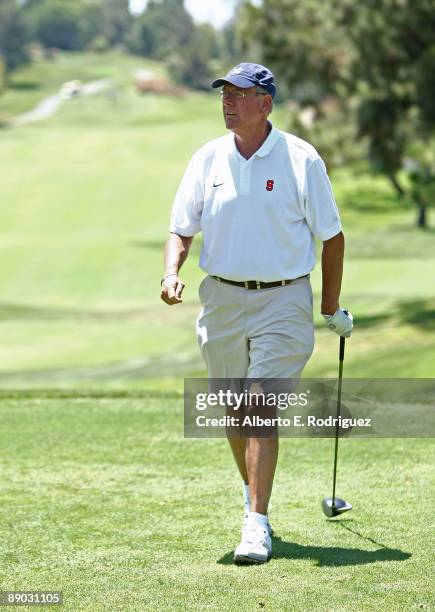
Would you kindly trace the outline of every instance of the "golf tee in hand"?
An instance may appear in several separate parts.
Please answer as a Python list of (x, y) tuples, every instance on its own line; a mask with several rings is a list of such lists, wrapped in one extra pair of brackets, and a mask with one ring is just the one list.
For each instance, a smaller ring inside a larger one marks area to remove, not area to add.
[(182, 302), (181, 295), (183, 290), (185, 286), (183, 282), (179, 279), (178, 275), (174, 273), (166, 275), (162, 280), (161, 299), (169, 305), (177, 304)]

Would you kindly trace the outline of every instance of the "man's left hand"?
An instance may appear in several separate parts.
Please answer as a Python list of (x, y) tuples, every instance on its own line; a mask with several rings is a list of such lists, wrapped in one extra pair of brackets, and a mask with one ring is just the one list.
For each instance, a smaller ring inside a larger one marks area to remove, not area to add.
[(348, 338), (350, 337), (352, 332), (353, 326), (353, 317), (351, 313), (346, 310), (338, 308), (336, 312), (332, 315), (323, 315), (327, 326), (330, 330), (336, 333), (341, 336)]

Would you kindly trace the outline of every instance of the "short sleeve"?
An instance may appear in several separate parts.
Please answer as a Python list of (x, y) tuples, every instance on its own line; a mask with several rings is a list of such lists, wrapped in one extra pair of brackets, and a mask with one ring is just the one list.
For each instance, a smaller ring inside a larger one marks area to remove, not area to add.
[(191, 160), (184, 174), (179, 186), (173, 203), (171, 215), (169, 231), (184, 236), (192, 236), (198, 233), (201, 229), (200, 223), (204, 199), (204, 190), (203, 173), (200, 165), (195, 155)]
[(341, 230), (341, 223), (337, 206), (334, 197), (331, 184), (327, 174), (325, 164), (321, 158), (317, 158), (312, 162), (308, 169), (307, 173), (304, 198), (306, 220), (308, 225), (314, 236), (323, 241), (327, 240), (338, 234)]

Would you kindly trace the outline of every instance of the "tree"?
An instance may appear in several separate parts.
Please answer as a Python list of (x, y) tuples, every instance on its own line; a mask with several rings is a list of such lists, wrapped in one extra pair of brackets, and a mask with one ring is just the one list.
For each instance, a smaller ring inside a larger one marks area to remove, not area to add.
[[(2, 64), (6, 79), (8, 73), (12, 71), (29, 60), (25, 47), (27, 40), (27, 33), (23, 16), (23, 11), (17, 3), (13, 0), (0, 0), (0, 63)], [(0, 83), (0, 91), (1, 89), (1, 81)]]
[(182, 0), (150, 0), (144, 13), (136, 18), (128, 44), (129, 48), (135, 53), (161, 60), (166, 59), (174, 54), (178, 54), (190, 41), (194, 31), (194, 26), (192, 18), (185, 8)]
[(103, 0), (102, 21), (100, 34), (106, 38), (111, 46), (121, 44), (123, 43), (131, 27), (133, 18), (129, 12), (129, 4), (128, 0)]
[(243, 36), (246, 47), (260, 43), (263, 57), (285, 81), (288, 93), (302, 110), (308, 106), (314, 109), (315, 126), (328, 118), (328, 108), (342, 118), (335, 129), (328, 133), (328, 142), (340, 151), (340, 126), (356, 121), (358, 137), (367, 143), (367, 153), (373, 168), (387, 176), (400, 196), (408, 189), (400, 180), (401, 173), (406, 173), (410, 186), (408, 193), (418, 208), (417, 226), (426, 227), (426, 212), (435, 182), (435, 169), (432, 137), (435, 126), (434, 98), (435, 94), (435, 47), (433, 35), (435, 28), (435, 0), (367, 0), (361, 4), (350, 0), (324, 0), (321, 4), (314, 0), (264, 0), (262, 6), (254, 7), (246, 0), (242, 12)]
[(218, 58), (220, 53), (219, 43), (216, 31), (210, 24), (203, 24), (195, 26), (191, 16), (185, 9), (183, 0), (151, 0), (148, 4), (145, 13), (135, 21), (129, 43), (130, 49), (136, 53), (157, 59), (167, 61), (172, 80), (178, 84), (201, 90), (209, 90), (211, 81), (214, 75), (212, 62)]
[(236, 64), (246, 60), (242, 54), (242, 48), (240, 30), (239, 26), (240, 22), (238, 18), (238, 10), (237, 8), (234, 17), (229, 22), (228, 21), (218, 34), (218, 38), (220, 45), (219, 55), (224, 68), (229, 69)]
[(92, 36), (107, 48), (116, 45), (122, 45), (127, 37), (130, 31), (133, 22), (133, 18), (129, 11), (129, 0), (81, 0), (85, 9), (88, 13), (89, 37)]
[(171, 77), (177, 84), (184, 85), (196, 89), (208, 91), (214, 75), (211, 62), (219, 56), (219, 48), (216, 33), (212, 26), (207, 23), (196, 26), (189, 42), (178, 54), (171, 57), (169, 66)]
[(355, 146), (354, 105), (347, 92), (352, 56), (352, 48), (343, 28), (336, 23), (342, 9), (344, 0), (323, 0), (322, 4), (315, 0), (264, 0), (262, 6), (254, 6), (247, 1), (240, 9), (240, 34), (245, 54), (252, 56), (251, 50), (256, 49), (256, 61), (261, 61), (270, 66), (278, 77), (279, 84), (277, 102), (290, 98), (292, 103), (289, 107), (289, 129), (296, 130), (300, 136), (309, 140), (318, 148), (330, 172), (336, 164), (354, 159), (359, 149)]
[(95, 26), (96, 20), (92, 18), (96, 9), (91, 3), (73, 2), (66, 0), (30, 0), (27, 4), (26, 14), (29, 28), (34, 38), (47, 48), (53, 47), (65, 50), (82, 50), (96, 34)]
[(427, 221), (428, 194), (432, 192), (435, 181), (435, 166), (432, 161), (430, 137), (435, 127), (435, 115), (433, 103), (435, 92), (435, 81), (433, 69), (435, 57), (435, 47), (433, 33), (435, 29), (435, 0), (368, 0), (356, 6), (349, 1), (341, 17), (341, 24), (346, 30), (355, 50), (355, 58), (352, 64), (353, 88), (359, 99), (358, 121), (360, 134), (368, 139), (370, 158), (375, 168), (389, 177), (399, 194), (403, 194), (405, 190), (398, 178), (398, 173), (404, 166), (411, 183), (410, 194), (418, 208), (417, 226), (425, 228)]
[(260, 44), (260, 51), (264, 62), (271, 66), (285, 83), (293, 99), (303, 106), (316, 105), (328, 96), (337, 96), (341, 87), (347, 81), (351, 56), (351, 48), (344, 34), (337, 26), (337, 20), (343, 0), (324, 0), (320, 3), (316, 0), (263, 0), (262, 6), (255, 6), (247, 2), (241, 7), (241, 36), (244, 50), (248, 52), (252, 45)]

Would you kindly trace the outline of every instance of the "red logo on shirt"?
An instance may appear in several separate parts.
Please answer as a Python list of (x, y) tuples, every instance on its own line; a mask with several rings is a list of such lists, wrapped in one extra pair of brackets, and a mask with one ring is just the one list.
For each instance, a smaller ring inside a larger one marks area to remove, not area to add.
[(266, 183), (266, 190), (268, 191), (272, 191), (274, 187), (274, 180), (269, 179)]

